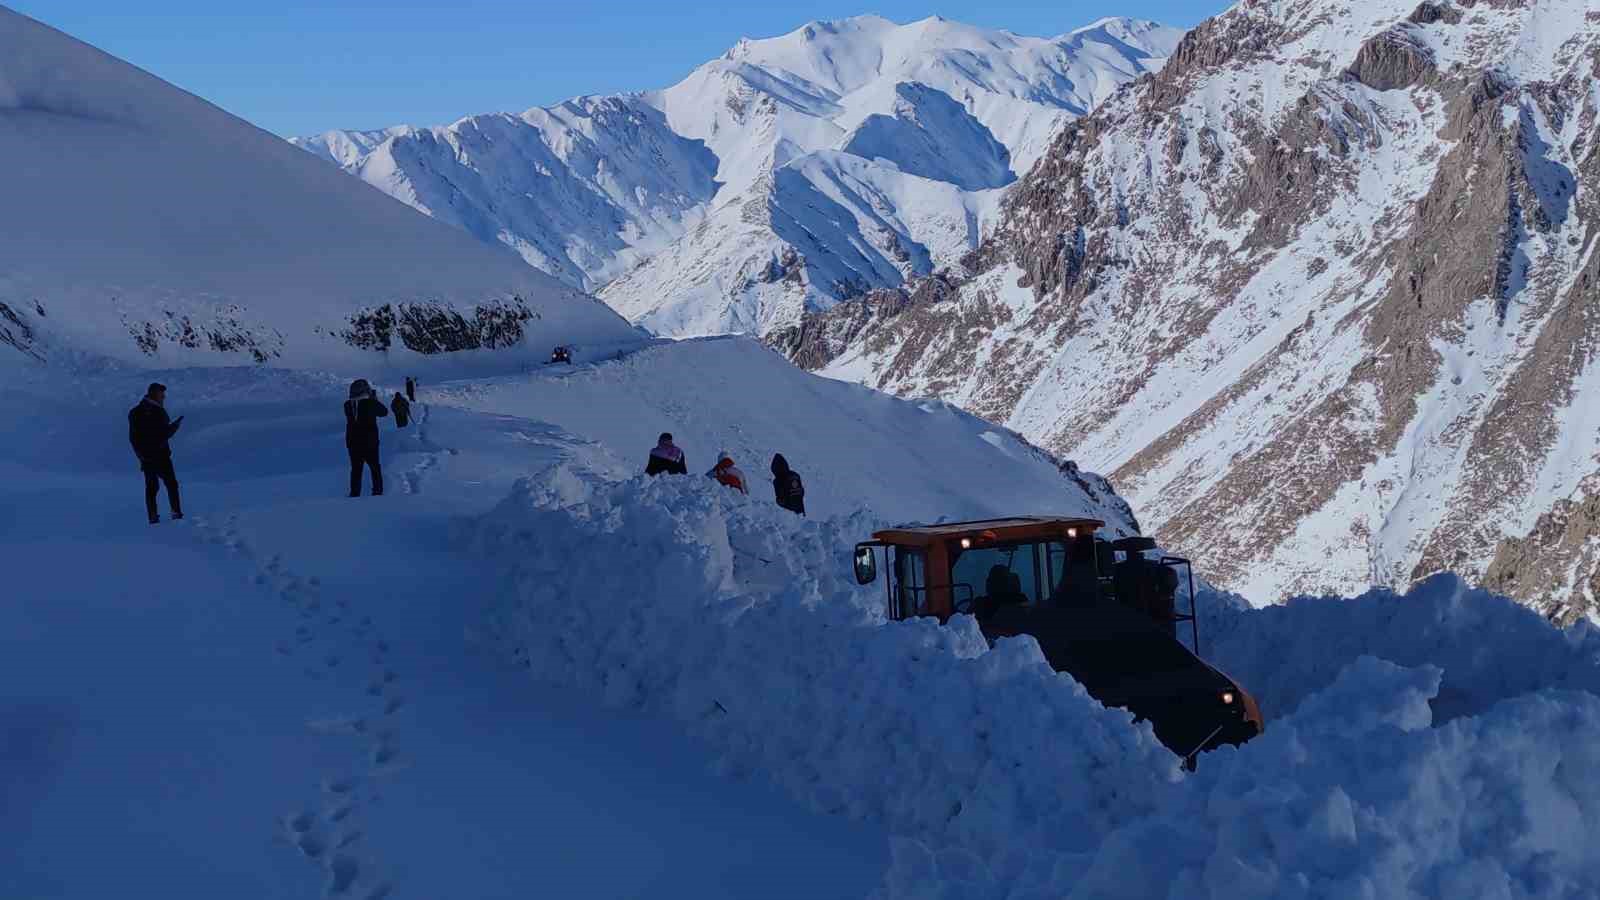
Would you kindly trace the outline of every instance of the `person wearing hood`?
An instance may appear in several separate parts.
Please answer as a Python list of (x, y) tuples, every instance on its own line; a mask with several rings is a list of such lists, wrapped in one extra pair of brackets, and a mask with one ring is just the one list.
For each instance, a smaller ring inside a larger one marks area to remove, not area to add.
[(405, 396), (400, 392), (396, 391), (391, 401), (391, 408), (394, 414), (397, 427), (402, 429), (408, 427), (410, 416), (410, 405)]
[(410, 402), (415, 402), (416, 382), (413, 376), (406, 376), (404, 384), (406, 396)]
[(782, 453), (774, 455), (770, 466), (772, 474), (776, 501), (779, 506), (802, 516), (806, 515), (804, 503), (804, 485), (800, 475), (791, 469)]
[(164, 406), (166, 387), (158, 382), (148, 385), (146, 396), (128, 414), (130, 444), (139, 460), (145, 483), (145, 498), (149, 524), (157, 524), (160, 520), (157, 507), (157, 498), (161, 484), (165, 484), (172, 517), (175, 521), (183, 519), (179, 489), (175, 474), (169, 440), (178, 432), (184, 417), (171, 420)]
[(363, 465), (371, 470), (372, 496), (382, 496), (383, 482), (379, 454), (380, 445), (377, 419), (388, 416), (388, 409), (377, 399), (376, 392), (365, 379), (359, 379), (351, 385), (348, 399), (343, 406), (346, 419), (346, 443), (351, 466), (349, 497), (361, 497)]
[(665, 473), (686, 475), (688, 470), (683, 452), (674, 444), (672, 434), (663, 432), (658, 439), (658, 443), (650, 452), (645, 475), (654, 476)]
[(717, 464), (706, 475), (726, 486), (737, 490), (748, 495), (747, 483), (743, 472), (737, 468), (728, 452), (719, 453)]

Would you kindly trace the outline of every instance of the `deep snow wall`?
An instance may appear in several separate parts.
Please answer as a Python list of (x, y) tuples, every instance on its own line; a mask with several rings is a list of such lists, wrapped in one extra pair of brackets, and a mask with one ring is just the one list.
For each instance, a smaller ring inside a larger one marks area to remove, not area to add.
[(848, 579), (850, 547), (880, 523), (867, 511), (805, 521), (696, 477), (609, 481), (576, 457), (527, 478), (499, 508), (464, 531), (472, 546), (505, 568), (505, 588), (480, 637), (545, 681), (673, 716), (707, 742), (730, 773), (766, 773), (814, 809), (881, 820), (898, 835), (884, 897), (1574, 897), (1592, 897), (1600, 878), (1600, 717), (1593, 632), (1559, 632), (1505, 601), (1441, 578), (1407, 595), (1372, 594), (1330, 612), (1334, 601), (1306, 601), (1263, 612), (1215, 603), (1206, 616), (1215, 656), (1266, 699), (1267, 734), (1241, 748), (1215, 751), (1188, 777), (1144, 725), (1092, 701), (1070, 677), (1052, 672), (1030, 638), (1003, 641), (990, 651), (971, 619), (885, 623), (880, 593)]

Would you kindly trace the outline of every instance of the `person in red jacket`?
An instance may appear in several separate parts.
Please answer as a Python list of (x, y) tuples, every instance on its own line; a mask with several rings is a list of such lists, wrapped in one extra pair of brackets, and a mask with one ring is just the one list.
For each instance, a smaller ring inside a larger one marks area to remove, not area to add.
[(729, 454), (722, 452), (719, 456), (715, 467), (707, 473), (708, 477), (712, 477), (725, 486), (736, 489), (743, 493), (748, 494), (747, 483), (743, 472), (736, 467), (733, 460)]

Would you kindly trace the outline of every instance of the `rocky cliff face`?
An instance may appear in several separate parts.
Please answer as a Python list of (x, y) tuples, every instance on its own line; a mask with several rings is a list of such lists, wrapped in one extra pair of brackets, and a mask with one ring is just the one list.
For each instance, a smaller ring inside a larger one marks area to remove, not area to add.
[(1163, 71), (1140, 80), (1062, 132), (1037, 166), (1007, 194), (995, 235), (934, 285), (914, 285), (815, 315), (773, 339), (805, 365), (900, 393), (941, 395), (1113, 477), (1165, 542), (1202, 560), (1212, 578), (1264, 601), (1290, 592), (1353, 591), (1374, 582), (1400, 586), (1444, 568), (1489, 578), (1560, 619), (1595, 610), (1597, 560), (1587, 513), (1600, 469), (1600, 367), (1600, 257), (1594, 252), (1600, 185), (1600, 16), (1581, 0), (1244, 2), (1189, 33)]

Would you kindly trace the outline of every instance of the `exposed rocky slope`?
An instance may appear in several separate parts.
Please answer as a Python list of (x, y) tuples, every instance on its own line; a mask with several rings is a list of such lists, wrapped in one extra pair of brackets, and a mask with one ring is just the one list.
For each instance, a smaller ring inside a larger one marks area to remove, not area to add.
[(1477, 574), (1561, 619), (1595, 610), (1600, 562), (1593, 536), (1600, 456), (1600, 366), (1600, 258), (1594, 244), (1600, 219), (1600, 15), (1584, 0), (1338, 0), (1246, 0), (1188, 34), (1167, 66), (1066, 128), (1037, 167), (1008, 193), (994, 238), (938, 279), (843, 305), (772, 338), (802, 364), (893, 391), (948, 398), (1112, 477), (1166, 543), (1200, 558), (1213, 578), (1262, 601), (1292, 592), (1357, 591), (1369, 584), (1405, 585), (1443, 568)]
[(1182, 33), (1143, 20), (1109, 19), (1055, 38), (1029, 38), (933, 18), (905, 25), (867, 16), (832, 22), (814, 22), (780, 38), (744, 41), (671, 88), (645, 94), (574, 100), (545, 110), (468, 117), (447, 127), (328, 133), (294, 141), (401, 200), (486, 241), (510, 245), (530, 264), (601, 296), (624, 315), (661, 333), (763, 332), (872, 288), (889, 287), (953, 262), (975, 248), (1001, 188), (1029, 168), (1064, 123), (1088, 111), (1122, 84), (1161, 65)]
[(637, 331), (597, 301), (526, 266), (503, 248), (485, 246), (349, 179), (276, 138), (163, 81), (17, 13), (0, 10), (0, 365), (87, 361), (160, 367), (262, 363), (366, 368), (403, 360), (412, 370), (429, 355), (484, 350), (543, 353), (557, 340), (596, 344), (639, 340)]

